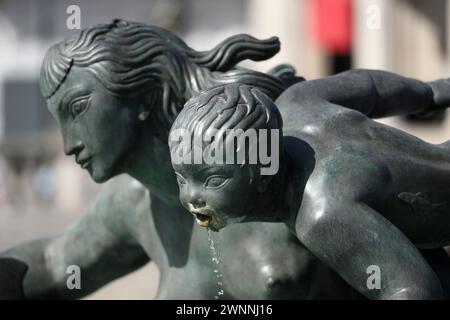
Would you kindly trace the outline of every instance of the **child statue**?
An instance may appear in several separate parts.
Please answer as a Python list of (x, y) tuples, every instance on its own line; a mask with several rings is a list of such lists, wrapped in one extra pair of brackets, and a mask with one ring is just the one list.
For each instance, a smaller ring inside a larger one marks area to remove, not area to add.
[[(401, 131), (374, 121), (366, 114), (396, 112), (388, 107), (406, 108), (410, 101), (417, 101), (409, 106), (420, 111), (432, 95), (432, 86), (385, 72), (360, 72), (361, 84), (353, 83), (355, 91), (368, 80), (377, 85), (377, 91), (370, 95), (347, 93), (352, 84), (336, 81), (331, 87), (323, 86), (324, 91), (336, 88), (344, 93), (333, 102), (319, 93), (320, 86), (313, 87), (313, 81), (299, 83), (288, 89), (274, 102), (257, 88), (237, 83), (219, 86), (203, 92), (189, 100), (173, 124), (169, 137), (172, 164), (177, 176), (182, 205), (195, 215), (198, 224), (216, 231), (236, 222), (260, 221), (284, 223), (305, 247), (335, 271), (356, 290), (371, 299), (441, 299), (441, 286), (435, 274), (417, 249), (441, 247), (450, 244), (450, 145), (446, 143), (433, 145)], [(368, 272), (374, 266), (379, 269), (380, 281), (378, 288), (368, 285)], [(411, 95), (404, 95), (406, 90), (396, 90), (409, 86)], [(437, 110), (443, 106), (430, 105)], [(267, 159), (271, 160), (269, 169)]]

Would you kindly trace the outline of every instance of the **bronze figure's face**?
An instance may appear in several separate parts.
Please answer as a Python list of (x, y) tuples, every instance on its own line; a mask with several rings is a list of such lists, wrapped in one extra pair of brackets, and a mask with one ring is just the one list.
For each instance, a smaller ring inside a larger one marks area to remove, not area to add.
[(88, 170), (94, 181), (101, 183), (118, 174), (123, 172), (126, 161), (127, 155), (139, 139), (139, 122), (137, 112), (138, 107), (133, 105), (133, 99), (124, 100), (111, 94), (86, 70), (76, 67), (72, 67), (65, 80), (54, 95), (47, 100), (49, 110), (57, 121), (61, 129), (64, 145), (64, 152), (68, 155), (74, 155), (76, 162), (84, 169)]
[(247, 166), (234, 165), (230, 164), (226, 165), (187, 164), (173, 165), (176, 173), (180, 191), (180, 200), (184, 207), (195, 216), (198, 224), (202, 226), (207, 227), (214, 231), (218, 231), (228, 225), (246, 220), (246, 215), (252, 212), (250, 208), (256, 199), (257, 195), (256, 180), (251, 178), (252, 174), (251, 169)]

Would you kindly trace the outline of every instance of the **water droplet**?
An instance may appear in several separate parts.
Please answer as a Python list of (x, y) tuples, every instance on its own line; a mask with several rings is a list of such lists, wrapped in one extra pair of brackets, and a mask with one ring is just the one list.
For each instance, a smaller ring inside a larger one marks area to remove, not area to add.
[[(208, 238), (210, 245), (210, 251), (212, 255), (211, 261), (219, 268), (217, 269), (213, 269), (214, 274), (216, 274), (216, 278), (219, 279), (223, 278), (223, 274), (220, 271), (221, 267), (220, 258), (213, 239), (211, 231), (208, 228)], [(218, 291), (216, 296), (213, 298), (217, 300), (221, 297), (220, 296), (224, 295), (223, 284), (221, 281), (217, 281), (217, 287)]]

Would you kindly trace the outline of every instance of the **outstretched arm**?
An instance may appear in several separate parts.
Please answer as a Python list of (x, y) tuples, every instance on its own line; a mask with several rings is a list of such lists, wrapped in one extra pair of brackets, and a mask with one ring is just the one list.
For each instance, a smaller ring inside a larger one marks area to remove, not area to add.
[(401, 76), (390, 72), (374, 70), (354, 69), (332, 76), (315, 80), (306, 81), (295, 85), (288, 90), (290, 95), (295, 95), (298, 99), (323, 100), (348, 108), (359, 111), (372, 118), (378, 118), (399, 115), (421, 115), (432, 114), (450, 106), (450, 79), (442, 79), (427, 83), (418, 80)]
[[(396, 227), (375, 211), (366, 205), (359, 203), (346, 205), (338, 204), (330, 208), (312, 214), (308, 214), (306, 218), (298, 220), (296, 231), (299, 238), (309, 250), (326, 264), (333, 268), (343, 279), (362, 294), (371, 299), (442, 299), (442, 291), (438, 278), (425, 260), (415, 247)], [(376, 287), (376, 282), (372, 282), (370, 275), (379, 276), (379, 288)]]
[[(85, 216), (60, 236), (53, 238), (20, 245), (0, 255), (0, 279), (13, 276), (14, 281), (7, 284), (0, 282), (0, 288), (1, 298), (20, 298), (20, 294), (25, 298), (77, 298), (82, 297), (94, 291), (107, 283), (134, 270), (148, 262), (149, 258), (130, 233), (123, 218), (132, 220), (132, 211), (137, 209), (142, 196), (136, 193), (131, 199), (128, 189), (119, 178), (106, 185), (93, 206)], [(67, 280), (69, 276), (66, 269), (72, 265), (79, 266), (81, 271), (81, 290), (69, 290), (67, 286)], [(14, 265), (25, 266), (19, 270)], [(23, 288), (15, 288), (19, 282)]]

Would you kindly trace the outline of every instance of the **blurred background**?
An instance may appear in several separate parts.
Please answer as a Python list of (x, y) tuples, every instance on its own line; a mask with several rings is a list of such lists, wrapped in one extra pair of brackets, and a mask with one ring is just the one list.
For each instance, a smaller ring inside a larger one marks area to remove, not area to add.
[[(42, 237), (57, 235), (80, 216), (93, 200), (99, 188), (71, 158), (64, 156), (60, 136), (39, 92), (38, 81), (41, 61), (49, 46), (76, 31), (68, 29), (66, 22), (71, 14), (66, 11), (71, 4), (80, 7), (81, 28), (119, 18), (159, 25), (176, 33), (194, 49), (209, 49), (228, 36), (243, 32), (259, 37), (279, 36), (282, 44), (281, 52), (271, 60), (259, 63), (245, 63), (244, 66), (265, 71), (279, 63), (291, 63), (301, 75), (309, 79), (318, 78), (352, 68), (374, 68), (388, 70), (426, 81), (450, 76), (450, 0), (177, 0), (87, 0), (83, 1), (51, 0), (0, 0), (0, 252), (19, 243)], [(112, 283), (90, 296), (89, 299), (152, 299), (155, 295), (158, 283), (158, 270), (151, 263), (138, 271)], [(450, 139), (450, 120), (444, 114), (430, 121), (408, 118), (389, 118), (382, 121), (416, 135), (430, 142), (437, 143)]]

